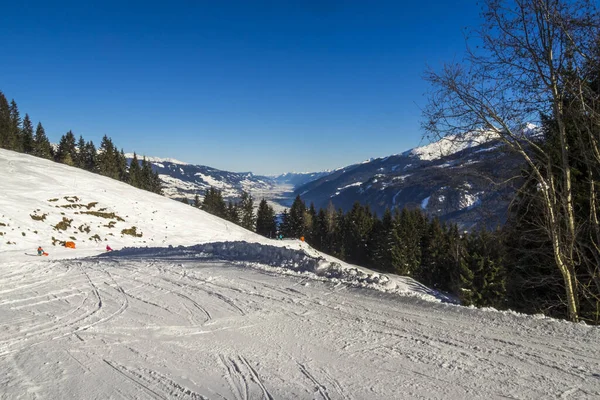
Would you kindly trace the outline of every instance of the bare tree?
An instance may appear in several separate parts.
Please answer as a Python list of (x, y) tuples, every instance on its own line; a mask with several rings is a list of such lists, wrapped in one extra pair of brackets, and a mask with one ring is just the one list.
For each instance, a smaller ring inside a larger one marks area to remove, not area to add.
[[(598, 125), (597, 94), (590, 90), (590, 65), (597, 64), (599, 25), (598, 13), (594, 3), (586, 0), (570, 1), (555, 0), (485, 0), (482, 26), (468, 41), (476, 46), (468, 49), (464, 62), (445, 65), (440, 72), (429, 71), (425, 77), (432, 85), (424, 126), (428, 133), (435, 137), (465, 134), (492, 135), (504, 142), (507, 148), (518, 153), (530, 168), (542, 200), (543, 216), (540, 223), (552, 245), (554, 261), (563, 279), (569, 319), (576, 322), (580, 318), (578, 303), (579, 291), (584, 289), (577, 279), (576, 269), (582, 262), (577, 242), (578, 236), (584, 230), (575, 215), (573, 193), (572, 161), (567, 134), (567, 120), (572, 110), (578, 110), (580, 117), (576, 135), (590, 150), (586, 161), (593, 167), (588, 171), (597, 171), (600, 164), (600, 150), (597, 133), (593, 134)], [(559, 161), (540, 144), (537, 130), (529, 124), (539, 125), (542, 114), (555, 120), (560, 148)], [(598, 176), (589, 176), (591, 214), (588, 222), (596, 228), (596, 240), (590, 241), (597, 247), (591, 251), (597, 258), (600, 251), (597, 240), (600, 230), (597, 212), (598, 204)]]

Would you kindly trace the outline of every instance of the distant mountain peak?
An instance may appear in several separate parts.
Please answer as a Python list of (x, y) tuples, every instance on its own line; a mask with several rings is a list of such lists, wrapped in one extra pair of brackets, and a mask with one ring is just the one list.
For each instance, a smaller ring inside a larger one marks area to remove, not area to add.
[[(144, 158), (145, 157), (147, 161), (152, 162), (157, 162), (161, 163), (164, 162), (168, 162), (173, 164), (184, 165), (190, 165), (190, 163), (185, 162), (172, 158), (163, 158), (150, 156), (146, 156), (139, 154), (136, 153), (137, 158), (140, 160)], [(128, 158), (133, 158), (134, 153), (125, 153), (125, 157)]]

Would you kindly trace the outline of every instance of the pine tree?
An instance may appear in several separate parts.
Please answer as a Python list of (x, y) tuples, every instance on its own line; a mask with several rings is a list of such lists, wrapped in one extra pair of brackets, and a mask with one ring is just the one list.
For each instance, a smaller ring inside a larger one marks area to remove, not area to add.
[(284, 210), (281, 215), (281, 222), (279, 226), (279, 234), (285, 238), (292, 237), (292, 232), (290, 224), (290, 215), (287, 209), (284, 209)]
[(234, 201), (229, 201), (227, 207), (225, 217), (227, 220), (238, 225), (242, 224), (241, 223), (241, 220), (240, 215), (241, 211), (239, 205), (233, 202)]
[(82, 169), (85, 169), (86, 163), (86, 143), (82, 135), (81, 134), (77, 145), (77, 149), (75, 162), (75, 166)]
[(0, 90), (0, 147), (8, 149), (10, 148), (10, 125), (11, 127), (10, 118), (10, 113), (9, 104), (4, 94)]
[(134, 151), (133, 157), (130, 163), (129, 170), (129, 184), (133, 186), (138, 188), (142, 188), (142, 177), (141, 170), (137, 156)]
[(272, 207), (268, 205), (267, 201), (263, 198), (259, 204), (257, 213), (256, 230), (257, 233), (266, 237), (272, 238), (275, 237), (277, 230), (277, 226), (275, 213)]
[(29, 154), (33, 154), (34, 150), (34, 136), (33, 127), (30, 119), (27, 113), (23, 120), (23, 126), (22, 130), (21, 137), (22, 142), (21, 147), (24, 153)]
[(240, 225), (246, 229), (251, 231), (255, 231), (256, 227), (256, 217), (254, 213), (253, 199), (251, 195), (247, 192), (243, 191), (241, 195), (239, 207), (240, 211)]
[(86, 143), (84, 150), (84, 168), (88, 171), (93, 172), (97, 172), (97, 153), (96, 148), (93, 142), (90, 141)]
[(366, 265), (369, 253), (367, 246), (373, 223), (373, 219), (368, 206), (364, 207), (358, 202), (355, 202), (351, 210), (346, 217), (346, 228), (344, 238), (344, 248), (347, 249), (346, 255), (349, 261), (361, 265)]
[(102, 175), (115, 179), (119, 179), (118, 155), (117, 151), (111, 139), (104, 135), (100, 145), (100, 148), (98, 153), (97, 162), (98, 172)]
[(461, 283), (470, 289), (470, 294), (469, 303), (480, 307), (489, 306), (499, 308), (505, 308), (506, 285), (504, 263), (503, 247), (498, 233), (491, 235), (484, 229), (470, 233), (467, 239), (468, 257), (468, 269), (471, 273), (470, 282), (466, 279), (469, 273), (461, 275)]
[(58, 162), (73, 166), (77, 159), (76, 140), (74, 134), (69, 130), (66, 134), (61, 137), (56, 154), (55, 155), (55, 160)]
[(307, 242), (312, 243), (315, 233), (314, 231), (317, 217), (317, 213), (315, 208), (314, 203), (311, 202), (310, 207), (305, 211), (304, 218), (304, 237)]
[(201, 202), (200, 198), (198, 194), (195, 194), (193, 204), (194, 207), (199, 208), (200, 208), (202, 203)]
[[(129, 182), (128, 170), (127, 159), (122, 148), (120, 152), (116, 153), (116, 160), (118, 179), (123, 182)], [(150, 176), (149, 183), (150, 188), (152, 180)], [(149, 190), (148, 187), (144, 189)]]
[(49, 159), (53, 159), (54, 157), (51, 145), (45, 133), (45, 131), (40, 121), (36, 129), (34, 141), (34, 155), (42, 158)]
[(299, 238), (304, 236), (305, 222), (306, 206), (303, 200), (298, 195), (294, 201), (290, 209), (289, 214), (289, 236), (295, 238)]
[(14, 99), (12, 99), (9, 108), (10, 119), (9, 136), (9, 149), (21, 152), (22, 150), (22, 142), (21, 135), (22, 123), (19, 110), (17, 105)]
[(207, 191), (203, 200), (202, 207), (203, 210), (212, 214), (223, 218), (227, 218), (227, 208), (224, 200), (222, 196), (222, 192), (214, 187), (210, 187)]
[(150, 161), (149, 163), (144, 155), (141, 163), (140, 180), (140, 185), (139, 187), (145, 190), (151, 190), (153, 179), (153, 173)]
[(327, 253), (329, 251), (327, 243), (328, 238), (328, 234), (326, 218), (326, 214), (325, 210), (321, 208), (318, 213), (313, 224), (312, 237), (310, 243), (313, 247), (320, 251)]
[(152, 175), (150, 191), (157, 194), (162, 195), (162, 183), (159, 176), (158, 171), (154, 171)]
[(422, 259), (420, 267), (416, 272), (416, 278), (426, 285), (449, 292), (452, 288), (451, 273), (449, 265), (450, 248), (445, 226), (442, 225), (438, 218), (434, 218), (430, 223), (423, 239)]
[(392, 261), (393, 250), (397, 240), (395, 234), (396, 231), (394, 227), (392, 213), (388, 207), (385, 211), (382, 219), (374, 221), (373, 231), (369, 245), (371, 257), (370, 264), (373, 268), (387, 272), (395, 272), (394, 264)]
[(346, 244), (347, 220), (341, 208), (335, 213), (334, 226), (334, 230), (331, 236), (332, 237), (331, 244), (332, 252), (335, 257), (345, 260), (347, 252)]

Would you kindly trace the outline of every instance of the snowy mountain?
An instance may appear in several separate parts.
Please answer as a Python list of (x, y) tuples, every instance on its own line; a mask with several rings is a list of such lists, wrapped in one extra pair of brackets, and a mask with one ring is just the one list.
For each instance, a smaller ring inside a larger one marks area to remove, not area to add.
[(286, 185), (290, 185), (296, 187), (306, 184), (315, 180), (323, 177), (329, 175), (332, 171), (325, 171), (321, 172), (297, 173), (294, 172), (287, 173), (272, 177), (278, 184)]
[(508, 202), (514, 192), (514, 186), (496, 184), (517, 174), (523, 163), (517, 156), (495, 151), (501, 144), (494, 135), (470, 135), (448, 138), (389, 157), (373, 159), (339, 169), (328, 175), (296, 188), (294, 194), (299, 194), (307, 203), (314, 202), (316, 207), (326, 207), (330, 201), (338, 208), (349, 210), (355, 201), (367, 204), (380, 215), (388, 208), (421, 208), (430, 215), (458, 223), (467, 228), (483, 221), (490, 227), (504, 222)]
[[(164, 186), (163, 192), (165, 196), (177, 199), (186, 198), (191, 199), (197, 194), (202, 197), (207, 189), (212, 186), (221, 190), (225, 199), (238, 199), (243, 190), (252, 193), (269, 192), (274, 189), (275, 183), (268, 177), (256, 176), (250, 172), (239, 173), (220, 170), (206, 166), (190, 164), (173, 159), (154, 157), (145, 157), (151, 162), (153, 170), (157, 172)], [(130, 162), (134, 154), (126, 154)]]
[[(267, 199), (276, 212), (282, 212), (285, 207), (290, 205), (291, 193), (296, 186), (312, 181), (328, 174), (328, 172), (306, 173), (289, 173), (276, 176), (264, 176), (256, 175), (251, 172), (232, 172), (220, 170), (206, 166), (190, 164), (170, 158), (146, 157), (151, 163), (153, 170), (157, 172), (163, 184), (163, 194), (169, 198), (178, 199), (186, 198), (191, 201), (198, 194), (202, 198), (209, 187), (215, 187), (221, 190), (226, 201), (239, 199), (243, 190), (252, 194), (256, 200), (256, 206), (262, 197)], [(130, 162), (133, 156), (132, 152), (125, 155)]]
[[(443, 297), (409, 278), (383, 274), (347, 264), (317, 252), (301, 241), (277, 241), (266, 239), (192, 207), (95, 174), (26, 155), (0, 149), (0, 361), (2, 398), (69, 399), (147, 398), (172, 399), (332, 399), (471, 398), (597, 398), (600, 394), (599, 362), (600, 328), (539, 317), (461, 307), (439, 300)], [(35, 249), (41, 245), (50, 255), (46, 257), (35, 256)], [(76, 249), (61, 247), (62, 241), (74, 241)], [(106, 243), (117, 251), (105, 253)]]

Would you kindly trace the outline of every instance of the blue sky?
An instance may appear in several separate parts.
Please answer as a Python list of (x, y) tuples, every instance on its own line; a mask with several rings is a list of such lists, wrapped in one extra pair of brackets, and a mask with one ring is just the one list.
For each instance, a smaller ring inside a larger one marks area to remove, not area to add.
[(421, 77), (428, 65), (438, 67), (444, 61), (461, 59), (464, 48), (463, 28), (477, 25), (479, 9), (475, 1), (336, 1), (330, 0), (282, 1), (138, 1), (10, 2), (3, 5), (0, 19), (1, 52), (0, 57), (0, 89), (36, 122), (41, 120), (52, 142), (69, 130), (97, 144), (105, 133), (127, 152), (173, 158), (232, 171), (251, 171), (261, 174), (332, 169), (368, 159), (398, 153), (421, 144), (421, 110), (428, 87)]

